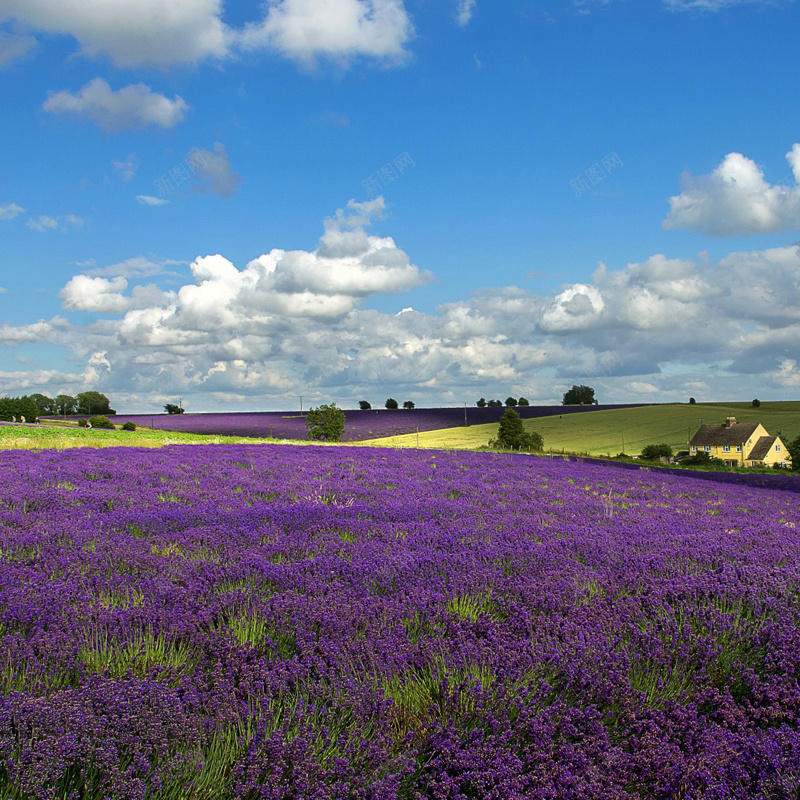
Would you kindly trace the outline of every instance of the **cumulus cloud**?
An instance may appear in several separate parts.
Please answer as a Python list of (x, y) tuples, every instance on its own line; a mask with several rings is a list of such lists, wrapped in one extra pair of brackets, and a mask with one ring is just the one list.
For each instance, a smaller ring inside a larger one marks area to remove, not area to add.
[(50, 0), (0, 0), (0, 20), (15, 20), (18, 24), (35, 31), (72, 36), (77, 40), (84, 55), (91, 57), (107, 56), (119, 67), (152, 66), (164, 68), (174, 64), (196, 63), (208, 57), (222, 57), (228, 52), (232, 34), (222, 20), (222, 0), (119, 0), (111, 3), (106, 0), (60, 0), (56, 4)]
[(2, 206), (0, 206), (0, 220), (12, 220), (25, 211), (25, 209), (14, 203), (10, 203)]
[(234, 173), (226, 149), (223, 144), (216, 142), (213, 151), (201, 149), (193, 149), (187, 157), (187, 162), (192, 165), (199, 183), (192, 184), (192, 192), (213, 193), (225, 198), (229, 198), (234, 194), (239, 183), (243, 178), (239, 175)]
[(684, 174), (682, 194), (670, 198), (670, 210), (663, 224), (664, 229), (677, 229), (686, 228), (717, 236), (743, 234), (768, 233), (800, 228), (800, 144), (796, 143), (786, 155), (794, 178), (793, 185), (773, 185), (766, 181), (762, 170), (750, 159), (739, 153), (729, 153), (711, 175), (698, 178)]
[(42, 106), (45, 111), (57, 114), (70, 114), (90, 120), (107, 132), (116, 132), (127, 128), (143, 129), (153, 125), (164, 128), (170, 128), (182, 121), (189, 106), (179, 95), (173, 100), (154, 92), (144, 83), (133, 84), (116, 91), (112, 90), (108, 82), (101, 78), (95, 78), (75, 94), (65, 90), (49, 94), (48, 98)]
[(352, 201), (327, 219), (317, 247), (311, 250), (272, 249), (241, 266), (219, 253), (196, 258), (174, 292), (154, 285), (170, 263), (140, 257), (87, 271), (70, 279), (60, 293), (65, 312), (94, 315), (67, 336), (52, 323), (0, 328), (0, 341), (12, 344), (40, 339), (70, 347), (88, 375), (95, 368), (109, 390), (145, 398), (166, 392), (206, 399), (209, 407), (220, 400), (279, 407), (299, 390), (307, 397), (353, 403), (356, 396), (407, 394), (420, 402), (452, 403), (503, 392), (542, 402), (556, 402), (572, 383), (602, 384), (602, 401), (620, 401), (631, 395), (681, 400), (714, 392), (739, 397), (748, 384), (760, 394), (791, 392), (800, 378), (797, 354), (800, 350), (800, 246), (732, 253), (713, 263), (705, 253), (695, 258), (668, 258), (664, 254), (614, 268), (600, 263), (590, 278), (544, 295), (517, 287), (490, 288), (427, 313), (413, 310), (404, 296), (396, 309), (380, 312), (368, 307), (368, 297), (410, 291), (430, 279), (389, 236), (377, 236), (371, 228), (385, 213), (383, 198), (367, 202)]
[(401, 62), (409, 56), (406, 47), (413, 34), (413, 26), (401, 0), (269, 0), (265, 20), (248, 26), (241, 35), (240, 44), (244, 49), (271, 48), (288, 57), (309, 65), (321, 57), (344, 62), (356, 56), (368, 56), (387, 62)]

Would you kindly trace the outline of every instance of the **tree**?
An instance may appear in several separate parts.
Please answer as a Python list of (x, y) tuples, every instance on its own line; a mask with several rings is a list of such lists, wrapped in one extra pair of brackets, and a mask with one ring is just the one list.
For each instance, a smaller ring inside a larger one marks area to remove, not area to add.
[(117, 413), (109, 406), (109, 399), (104, 395), (95, 391), (90, 391), (77, 394), (78, 413), (89, 415), (108, 415)]
[(371, 410), (371, 403), (365, 400), (360, 400), (359, 403), (359, 409), (362, 410)]
[(385, 403), (385, 408), (390, 410), (394, 410), (398, 409), (398, 402), (392, 398), (388, 398)]
[(486, 407), (487, 405), (485, 398), (481, 397), (477, 402), (477, 407), (482, 408)]
[(563, 396), (562, 405), (576, 405), (597, 404), (595, 397), (594, 389), (585, 385), (573, 385), (571, 389), (566, 392)]
[(502, 407), (503, 403), (499, 400), (489, 400), (487, 405), (489, 406), (487, 407)]
[(689, 404), (696, 404), (696, 400), (694, 397), (690, 397), (689, 400)]
[(27, 397), (36, 404), (39, 415), (49, 415), (58, 413), (55, 400), (41, 393), (35, 393)]
[(529, 406), (530, 404), (528, 400), (524, 397), (520, 397), (518, 400), (518, 406), (522, 407), (523, 406)]
[(508, 397), (507, 397), (505, 402), (505, 406), (510, 408), (513, 407), (517, 406), (518, 402), (516, 398), (510, 396)]
[(490, 443), (490, 445), (513, 450), (541, 450), (543, 446), (543, 437), (538, 433), (525, 431), (522, 420), (517, 412), (509, 407), (500, 419), (497, 438)]
[(798, 435), (787, 447), (792, 460), (792, 469), (796, 471), (800, 469), (800, 435)]
[(61, 414), (65, 416), (77, 413), (78, 402), (75, 397), (63, 394), (59, 394), (55, 399), (56, 409), (56, 414)]
[(176, 404), (168, 403), (164, 405), (164, 409), (168, 414), (173, 415), (179, 415), (184, 413), (184, 409)]
[(415, 403), (412, 401), (408, 400), (403, 403), (403, 408), (407, 410), (411, 410), (415, 408)]
[(658, 460), (661, 458), (671, 458), (673, 454), (672, 448), (667, 444), (651, 444), (643, 448), (641, 452), (641, 458), (647, 460)]
[(752, 407), (756, 408), (760, 407), (761, 403), (756, 397), (752, 402)]
[(308, 431), (308, 439), (313, 440), (323, 440), (331, 442), (339, 441), (344, 434), (345, 428), (345, 413), (333, 403), (329, 405), (324, 404), (316, 408), (310, 409), (306, 416), (306, 424)]

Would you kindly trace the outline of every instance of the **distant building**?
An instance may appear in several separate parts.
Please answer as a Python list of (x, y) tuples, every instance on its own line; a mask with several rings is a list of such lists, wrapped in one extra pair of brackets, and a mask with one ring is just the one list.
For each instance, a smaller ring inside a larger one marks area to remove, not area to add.
[(791, 468), (791, 455), (780, 437), (770, 435), (760, 423), (738, 423), (735, 417), (729, 417), (724, 424), (703, 424), (689, 442), (692, 455), (705, 450), (710, 456), (722, 459), (729, 466), (747, 467), (752, 466), (776, 466)]

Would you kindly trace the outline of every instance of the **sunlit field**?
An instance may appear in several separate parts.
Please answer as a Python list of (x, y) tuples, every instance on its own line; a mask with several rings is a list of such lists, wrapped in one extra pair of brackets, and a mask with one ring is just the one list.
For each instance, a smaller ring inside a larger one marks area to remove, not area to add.
[[(542, 433), (546, 450), (582, 453), (594, 455), (616, 455), (622, 451), (637, 456), (646, 445), (667, 443), (676, 451), (688, 449), (688, 440), (704, 422), (724, 422), (727, 416), (735, 416), (741, 422), (761, 422), (771, 434), (781, 433), (784, 441), (790, 441), (800, 434), (800, 402), (765, 402), (757, 409), (749, 403), (657, 405), (594, 411), (590, 414), (558, 414), (525, 421), (525, 429)], [(476, 449), (484, 445), (497, 434), (497, 425), (477, 425), (446, 430), (430, 431), (373, 440), (367, 443), (396, 447), (420, 447)]]

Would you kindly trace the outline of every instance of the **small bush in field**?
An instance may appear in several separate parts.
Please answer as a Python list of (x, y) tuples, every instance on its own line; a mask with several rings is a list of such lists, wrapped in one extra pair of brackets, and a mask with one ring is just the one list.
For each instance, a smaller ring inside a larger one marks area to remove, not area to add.
[(87, 420), (83, 418), (82, 418), (78, 420), (78, 426), (82, 428), (84, 428), (88, 427), (88, 423), (89, 424)]
[(136, 429), (136, 424), (131, 421), (127, 421), (129, 422), (125, 422), (122, 426), (122, 430), (131, 431), (135, 431)]
[(92, 428), (115, 430), (114, 424), (109, 420), (107, 416), (101, 415), (93, 416), (89, 419), (89, 423)]

